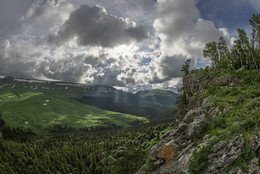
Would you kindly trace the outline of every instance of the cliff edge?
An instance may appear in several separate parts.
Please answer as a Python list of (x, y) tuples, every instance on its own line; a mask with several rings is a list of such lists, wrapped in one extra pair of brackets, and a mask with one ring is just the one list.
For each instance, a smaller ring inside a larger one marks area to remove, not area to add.
[(255, 70), (249, 71), (240, 70), (228, 71), (213, 71), (201, 69), (195, 70), (183, 77), (183, 95), (179, 98), (178, 105), (176, 127), (173, 129), (164, 133), (157, 144), (151, 148), (149, 160), (138, 174), (180, 174), (184, 173), (191, 174), (217, 174), (221, 173), (234, 174), (260, 174), (260, 71)]

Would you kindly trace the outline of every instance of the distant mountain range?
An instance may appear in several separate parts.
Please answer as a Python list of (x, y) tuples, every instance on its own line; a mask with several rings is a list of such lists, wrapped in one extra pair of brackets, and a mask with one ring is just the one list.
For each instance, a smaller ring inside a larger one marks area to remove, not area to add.
[[(64, 124), (73, 125), (92, 126), (107, 124), (130, 125), (139, 122), (145, 122), (145, 119), (151, 120), (162, 119), (173, 116), (176, 99), (180, 95), (170, 91), (160, 90), (145, 90), (135, 93), (125, 92), (114, 88), (110, 86), (100, 85), (87, 85), (76, 83), (37, 80), (33, 79), (22, 79), (10, 77), (5, 77), (0, 79), (0, 110), (3, 114), (3, 118), (13, 126), (28, 125), (33, 122), (37, 125), (44, 126), (54, 124)], [(39, 125), (39, 120), (44, 123), (40, 124)]]
[(163, 118), (168, 117), (172, 117), (176, 101), (179, 94), (169, 91), (161, 90), (155, 89), (157, 90), (146, 90), (140, 91), (134, 94), (128, 92), (124, 92), (111, 87), (101, 86), (94, 86), (94, 91), (90, 91), (84, 94), (79, 100), (80, 102), (96, 106), (103, 109), (110, 110), (123, 113), (132, 114), (146, 117), (150, 119), (150, 120)]

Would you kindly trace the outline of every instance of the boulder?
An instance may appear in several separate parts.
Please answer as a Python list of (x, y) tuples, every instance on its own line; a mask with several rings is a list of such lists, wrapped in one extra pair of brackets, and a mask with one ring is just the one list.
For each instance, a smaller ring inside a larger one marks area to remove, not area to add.
[(214, 85), (221, 86), (228, 85), (230, 83), (230, 79), (232, 79), (228, 76), (223, 76), (219, 77), (215, 77), (211, 82), (210, 80), (209, 85)]
[(185, 116), (183, 120), (184, 121), (185, 121), (191, 117), (192, 116), (196, 115), (200, 115), (206, 111), (201, 107), (199, 107), (194, 109), (193, 109), (188, 112)]
[(190, 137), (201, 132), (203, 128), (203, 123), (204, 125), (206, 115), (204, 114), (203, 114), (200, 116), (195, 118), (193, 122), (189, 124), (188, 129), (188, 134)]

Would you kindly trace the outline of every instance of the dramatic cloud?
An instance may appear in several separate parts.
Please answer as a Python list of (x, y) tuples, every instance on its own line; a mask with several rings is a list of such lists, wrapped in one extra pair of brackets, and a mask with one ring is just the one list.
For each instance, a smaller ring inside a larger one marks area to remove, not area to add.
[(195, 0), (158, 0), (156, 9), (157, 15), (153, 25), (155, 29), (156, 35), (160, 41), (160, 48), (161, 52), (160, 56), (153, 60), (150, 65), (150, 71), (153, 76), (152, 82), (155, 83), (164, 82), (181, 76), (181, 68), (185, 61), (189, 58), (193, 60), (191, 64), (192, 69), (196, 64), (197, 61), (204, 62), (205, 65), (208, 64), (207, 60), (201, 61), (203, 56), (202, 51), (206, 43), (212, 41), (217, 41), (220, 36), (224, 36), (228, 43), (230, 42), (230, 37), (226, 28), (216, 28), (213, 22), (204, 20), (200, 18), (200, 14), (195, 5)]
[(49, 34), (53, 32), (57, 32), (59, 29), (69, 17), (69, 15), (73, 9), (73, 5), (62, 1), (58, 1), (46, 0), (46, 2), (42, 3), (37, 2), (33, 4), (21, 18), (23, 35), (28, 35), (36, 37), (41, 37), (37, 39), (43, 39), (43, 38), (48, 36)]
[(92, 46), (113, 47), (122, 44), (127, 44), (134, 41), (139, 42), (143, 41), (144, 39), (148, 38), (147, 32), (143, 26), (138, 26), (130, 19), (118, 18), (107, 13), (105, 9), (97, 6), (91, 7), (87, 5), (81, 5), (80, 8), (72, 12), (69, 18), (62, 27), (60, 31), (54, 36), (50, 36), (49, 41), (57, 44), (61, 44), (76, 37), (79, 44), (85, 46)]
[[(218, 40), (220, 36), (226, 36), (228, 40), (229, 38), (224, 30), (226, 29), (217, 29), (213, 22), (200, 19), (200, 15), (195, 5), (195, 0), (169, 0), (167, 1), (163, 0), (159, 0), (157, 7), (157, 17), (154, 23), (154, 27), (158, 36), (161, 40), (161, 47), (163, 55), (168, 56), (177, 55), (181, 55), (193, 58), (194, 57), (202, 57), (202, 46), (207, 42), (214, 40)], [(201, 50), (199, 55), (196, 50)]]
[[(217, 41), (222, 35), (230, 44), (234, 38), (229, 35), (229, 30), (234, 28), (236, 21), (241, 24), (248, 23), (248, 19), (254, 11), (260, 10), (257, 1), (245, 0), (216, 1), (212, 0), (207, 1), (197, 0), (81, 0), (0, 0), (0, 75), (51, 80), (57, 80), (90, 84), (98, 84), (109, 85), (125, 90), (136, 91), (143, 89), (160, 88), (174, 90), (181, 85), (181, 67), (188, 58), (192, 59), (191, 68), (203, 67), (210, 64), (210, 60), (202, 58), (202, 51), (206, 42)], [(228, 6), (234, 8), (230, 14)], [(247, 22), (240, 22), (243, 18)]]
[(152, 30), (152, 25), (154, 18), (154, 7), (156, 3), (156, 0), (105, 0), (76, 0), (78, 1), (73, 0), (69, 0), (67, 1), (73, 4), (74, 4), (75, 8), (79, 8), (80, 5), (84, 5), (86, 4), (90, 6), (94, 6), (98, 5), (106, 8), (109, 13), (114, 15), (117, 16), (125, 18), (130, 18), (134, 21), (139, 24), (141, 24), (150, 30)]

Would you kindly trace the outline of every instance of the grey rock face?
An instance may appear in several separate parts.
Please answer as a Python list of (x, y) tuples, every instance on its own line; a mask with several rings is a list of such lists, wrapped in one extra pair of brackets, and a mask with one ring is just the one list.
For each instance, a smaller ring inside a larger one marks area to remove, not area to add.
[(195, 150), (195, 146), (194, 143), (192, 143), (182, 150), (177, 159), (172, 162), (169, 166), (169, 173), (183, 172), (187, 173), (188, 171), (189, 166), (193, 151)]
[(210, 115), (212, 120), (215, 120), (217, 117), (218, 116), (223, 113), (217, 108), (211, 108), (208, 112)]
[(251, 148), (254, 152), (255, 151), (260, 148), (260, 140), (258, 136), (257, 135), (254, 135), (250, 136), (250, 150)]
[(200, 115), (206, 111), (201, 107), (199, 107), (194, 109), (193, 109), (188, 112), (185, 116), (183, 120), (184, 121), (185, 121), (191, 117), (192, 116), (196, 115)]
[(243, 170), (239, 168), (237, 169), (232, 169), (232, 170), (227, 173), (229, 174), (246, 174), (242, 171)]
[[(202, 77), (198, 77), (190, 75), (184, 77), (183, 83), (184, 92), (187, 103), (188, 101), (186, 108), (179, 108), (179, 115), (180, 124), (175, 129), (168, 131), (160, 137), (160, 142), (151, 148), (152, 164), (161, 166), (157, 170), (143, 174), (171, 174), (184, 173), (189, 174), (189, 166), (192, 159), (193, 152), (209, 145), (216, 140), (226, 137), (221, 135), (214, 136), (206, 135), (199, 141), (194, 138), (194, 135), (199, 134), (203, 131), (204, 125), (206, 121), (216, 121), (216, 117), (223, 116), (228, 117), (233, 111), (233, 105), (241, 102), (236, 100), (234, 104), (229, 104), (223, 108), (217, 106), (211, 102), (215, 96), (210, 96), (202, 101), (202, 103), (198, 101), (199, 98), (203, 91), (203, 86), (214, 85), (224, 86), (223, 85), (235, 86), (242, 82), (238, 79), (235, 79), (227, 76), (217, 77), (213, 79), (207, 76)], [(231, 168), (235, 160), (239, 158), (242, 152), (244, 144), (244, 138), (241, 134), (237, 134), (232, 138), (227, 138), (213, 145), (208, 156), (208, 160), (209, 164), (203, 173), (208, 174), (260, 174), (259, 157), (257, 157), (247, 162), (248, 171), (243, 171), (241, 167)], [(260, 137), (259, 139), (260, 128), (256, 127), (249, 138), (249, 147), (251, 151), (255, 152), (260, 150)], [(244, 125), (243, 120), (238, 120), (233, 123), (233, 125)], [(242, 115), (247, 113), (241, 113)]]
[(203, 124), (205, 121), (205, 114), (202, 114), (202, 116), (198, 117), (197, 116), (193, 122), (189, 124), (188, 131), (188, 135), (191, 137), (193, 135), (201, 132), (203, 128)]
[(171, 131), (166, 132), (161, 138), (160, 142), (151, 148), (150, 153), (152, 157), (153, 163), (158, 165), (162, 164), (160, 168), (152, 173), (156, 174), (175, 173), (179, 171), (188, 172), (188, 169), (192, 154), (195, 149), (195, 143), (190, 140), (192, 136), (198, 133), (202, 130), (205, 119), (205, 114), (203, 114), (195, 118), (190, 124), (182, 123), (177, 127)]
[(214, 145), (212, 149), (212, 153), (208, 156), (210, 164), (210, 165), (205, 172), (205, 174), (217, 174), (223, 172), (224, 169), (231, 165), (234, 160), (238, 158), (241, 153), (241, 150), (244, 143), (244, 141), (241, 134), (230, 141), (221, 141), (215, 145)]
[(209, 110), (207, 109), (210, 108), (211, 104), (210, 101), (211, 99), (212, 101), (213, 97), (208, 97), (204, 99), (201, 105), (201, 107), (205, 109), (205, 110)]

